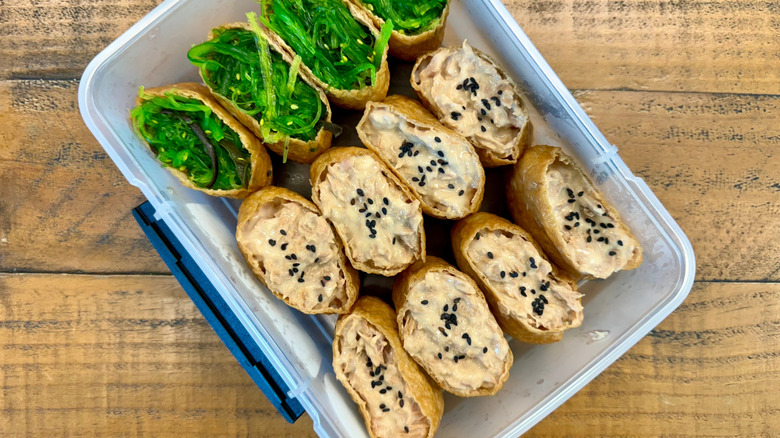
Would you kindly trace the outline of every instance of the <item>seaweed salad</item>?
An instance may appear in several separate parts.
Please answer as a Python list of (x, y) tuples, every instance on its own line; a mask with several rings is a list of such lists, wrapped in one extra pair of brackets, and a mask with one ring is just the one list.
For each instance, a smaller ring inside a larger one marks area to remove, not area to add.
[(199, 68), (205, 83), (211, 90), (234, 103), (240, 110), (256, 119), (259, 123), (263, 142), (275, 143), (291, 137), (305, 141), (314, 140), (324, 123), (326, 109), (317, 90), (298, 77), (301, 58), (296, 56), (291, 64), (286, 62), (280, 53), (270, 48), (267, 40), (263, 37), (254, 14), (247, 14), (251, 31), (244, 28), (217, 28), (212, 31), (213, 38), (190, 49), (188, 56), (190, 62)]
[(139, 94), (142, 103), (131, 110), (131, 118), (138, 134), (147, 142), (157, 158), (164, 166), (178, 169), (185, 174), (192, 183), (201, 188), (217, 190), (230, 190), (244, 188), (248, 186), (251, 175), (250, 153), (244, 148), (238, 134), (215, 115), (210, 108), (197, 100), (178, 96), (167, 91), (165, 98), (148, 95), (144, 91), (144, 87), (140, 87)]
[(347, 6), (340, 0), (261, 0), (263, 15), (261, 19), (266, 26), (281, 37), (302, 59), (303, 63), (321, 80), (333, 88), (344, 90), (360, 89), (364, 87), (374, 85), (377, 71), (381, 68), (382, 56), (387, 46), (393, 26), (392, 20), (385, 23), (376, 39), (368, 27), (355, 20)]
[(447, 0), (360, 0), (360, 2), (374, 14), (386, 21), (392, 21), (396, 31), (402, 34), (409, 35), (418, 35), (436, 27), (440, 20), (443, 11), (447, 4)]

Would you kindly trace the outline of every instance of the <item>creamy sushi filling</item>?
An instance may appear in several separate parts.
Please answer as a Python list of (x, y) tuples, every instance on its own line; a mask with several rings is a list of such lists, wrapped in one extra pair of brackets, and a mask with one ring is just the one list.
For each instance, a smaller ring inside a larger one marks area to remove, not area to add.
[(436, 380), (444, 382), (455, 390), (468, 391), (492, 388), (499, 384), (506, 371), (506, 364), (509, 347), (484, 298), (465, 280), (445, 271), (428, 271), (421, 280), (411, 285), (402, 309), (403, 315), (402, 331), (404, 347)]
[(429, 419), (424, 416), (419, 405), (412, 394), (407, 391), (407, 384), (397, 365), (393, 349), (384, 335), (365, 319), (357, 315), (350, 315), (344, 323), (344, 328), (334, 360), (334, 367), (340, 368), (348, 380), (348, 384), (365, 403), (370, 419), (372, 432), (379, 437), (427, 437), (431, 425)]
[(411, 121), (387, 107), (378, 105), (374, 107), (362, 128), (366, 133), (375, 149), (402, 177), (408, 186), (420, 196), (426, 204), (452, 217), (461, 217), (467, 213), (482, 181), (483, 175), (478, 157), (474, 154), (471, 144), (463, 138), (446, 132), (417, 126)]
[(605, 277), (616, 271), (621, 270), (633, 257), (638, 244), (634, 237), (618, 224), (613, 212), (607, 210), (602, 204), (596, 190), (582, 173), (572, 166), (557, 160), (547, 170), (547, 189), (554, 212), (552, 219), (553, 226), (560, 230), (567, 245), (574, 253), (574, 260), (581, 271), (588, 272), (598, 277)]
[(422, 228), (422, 215), (419, 201), (410, 197), (388, 176), (388, 170), (371, 155), (357, 155), (340, 162), (331, 163), (324, 173), (318, 186), (320, 207), (324, 216), (328, 218), (339, 231), (345, 244), (351, 248), (351, 259), (381, 269), (400, 269), (412, 262), (421, 250)]
[(522, 101), (512, 83), (503, 77), (495, 66), (474, 52), (471, 46), (464, 42), (462, 48), (437, 51), (416, 73), (415, 81), (419, 84), (423, 94), (428, 101), (437, 108), (443, 123), (475, 142), (476, 147), (484, 149), (499, 158), (515, 161), (519, 158), (520, 152), (521, 130), (529, 120)]
[(521, 236), (512, 234), (506, 231), (481, 229), (468, 244), (467, 254), (472, 264), (486, 279), (488, 283), (498, 296), (499, 305), (510, 314), (541, 330), (558, 330), (581, 325), (583, 314), (580, 299), (582, 295), (563, 282), (559, 281), (552, 276), (552, 267), (548, 261), (541, 257), (535, 247)]
[(325, 219), (314, 212), (297, 203), (276, 198), (274, 202), (263, 205), (250, 220), (245, 223), (240, 231), (247, 248), (264, 273), (268, 287), (280, 294), (299, 308), (315, 310), (341, 307), (347, 300), (345, 275), (339, 265), (339, 250), (334, 233)]

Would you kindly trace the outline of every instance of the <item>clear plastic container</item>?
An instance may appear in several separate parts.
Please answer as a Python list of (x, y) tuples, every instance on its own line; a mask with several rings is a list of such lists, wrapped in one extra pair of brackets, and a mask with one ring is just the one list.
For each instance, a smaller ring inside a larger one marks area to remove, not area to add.
[[(453, 0), (444, 44), (458, 44), (464, 39), (496, 58), (521, 85), (532, 112), (536, 143), (556, 144), (575, 156), (634, 231), (645, 250), (644, 264), (636, 270), (618, 273), (607, 280), (586, 282), (581, 288), (584, 293), (585, 319), (581, 327), (567, 331), (561, 343), (537, 346), (510, 341), (516, 362), (503, 389), (496, 396), (465, 399), (445, 395), (445, 413), (437, 437), (517, 436), (534, 425), (600, 373), (673, 311), (689, 293), (695, 273), (694, 253), (687, 238), (640, 177), (635, 177), (572, 97), (499, 0)], [(189, 64), (185, 54), (192, 45), (202, 42), (210, 29), (224, 23), (245, 20), (245, 12), (258, 9), (252, 0), (166, 0), (98, 55), (86, 68), (79, 89), (79, 104), (85, 122), (130, 183), (141, 189), (163, 219), (216, 287), (262, 349), (313, 419), (315, 431), (322, 437), (367, 436), (361, 417), (352, 401), (336, 379), (331, 367), (331, 338), (335, 317), (310, 317), (291, 309), (272, 296), (252, 275), (236, 247), (234, 236), (238, 201), (213, 198), (185, 188), (151, 156), (147, 147), (136, 138), (127, 117), (139, 87), (199, 80), (196, 69)], [(290, 163), (275, 167), (276, 184), (289, 186), (308, 196), (308, 166)], [(353, 126), (360, 114), (336, 113), (348, 127), (337, 144), (358, 144)], [(393, 71), (392, 88), (408, 91), (409, 64), (396, 64)], [(379, 290), (387, 287), (388, 281), (368, 276), (363, 287)], [(486, 199), (485, 208), (501, 208), (502, 196)], [(445, 235), (428, 239), (431, 247), (448, 245)]]

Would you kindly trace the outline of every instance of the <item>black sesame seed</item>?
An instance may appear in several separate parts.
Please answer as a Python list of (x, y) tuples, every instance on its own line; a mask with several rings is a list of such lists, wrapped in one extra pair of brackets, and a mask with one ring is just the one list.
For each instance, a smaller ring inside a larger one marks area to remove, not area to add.
[(537, 267), (535, 263), (535, 259), (532, 257), (529, 258), (530, 266), (532, 269), (536, 269)]
[(384, 409), (386, 406), (385, 404), (380, 404), (380, 409)]
[(576, 195), (579, 197), (583, 196), (584, 192), (585, 191), (581, 191)]
[(488, 258), (493, 259), (494, 257), (493, 253), (491, 252), (487, 252), (487, 254)]
[(586, 240), (589, 244), (592, 240), (592, 237), (589, 235)]
[(457, 310), (457, 304), (453, 304), (452, 309), (453, 312), (456, 312)]
[(567, 230), (571, 230), (572, 227), (568, 225), (564, 225), (564, 228)]
[(287, 256), (286, 254), (285, 259), (290, 260), (291, 260), (291, 258), (288, 254)]
[(431, 166), (436, 166), (437, 164), (435, 160), (431, 160), (430, 162)]
[(297, 260), (297, 255), (293, 253), (293, 254), (290, 255), (293, 260)]
[(280, 229), (280, 233), (283, 235), (287, 235), (287, 232), (286, 231), (282, 229), (281, 231)]
[(366, 364), (367, 367), (372, 368), (373, 366), (372, 362), (370, 359)]
[(568, 203), (574, 203), (575, 201), (575, 199), (568, 199)]
[(428, 304), (428, 300), (422, 300), (421, 303), (422, 305), (426, 305)]
[(603, 242), (605, 240), (604, 237), (600, 237), (596, 240), (599, 242)]
[(540, 297), (545, 304), (548, 304), (548, 301), (544, 295), (540, 295)]
[(522, 272), (522, 276), (525, 277), (526, 277), (527, 273), (526, 272)]
[(312, 252), (316, 252), (316, 247), (315, 245), (311, 245), (310, 251)]
[(484, 110), (486, 109), (481, 109), (481, 111), (480, 111), (483, 116), (484, 116), (488, 113)]
[(460, 190), (458, 194), (458, 196), (462, 196), (465, 192), (464, 190)]
[(616, 254), (616, 252), (614, 251), (610, 251), (608, 254), (611, 256), (615, 256)]
[(413, 156), (417, 156), (419, 153), (419, 151), (415, 151), (413, 155)]
[(404, 426), (404, 429), (407, 434), (409, 431), (408, 427), (406, 426)]
[(456, 121), (458, 120), (461, 115), (459, 112), (453, 112), (455, 111), (451, 112), (451, 118)]
[(570, 198), (573, 198), (574, 197), (574, 193), (573, 192), (570, 188), (566, 188), (568, 194)]
[(403, 398), (403, 395), (401, 391), (398, 391), (398, 398), (402, 398), (401, 399)]
[(445, 347), (445, 352), (449, 352), (449, 347), (447, 347), (449, 346)]
[(481, 132), (486, 132), (486, 128), (484, 126), (480, 126)]
[(360, 188), (357, 189), (357, 194), (360, 196), (364, 196), (364, 191)]
[(593, 234), (598, 234), (601, 232), (597, 229), (593, 229)]
[(607, 238), (605, 238), (604, 241), (605, 244), (609, 244), (609, 239)]
[(445, 312), (448, 311), (449, 307), (446, 303), (443, 308), (443, 312), (444, 310)]
[(392, 244), (395, 245), (396, 241), (396, 237), (393, 237)]
[(607, 227), (608, 226), (604, 223), (600, 223), (599, 225), (603, 228), (606, 229)]
[(325, 287), (326, 285), (325, 281), (323, 280), (320, 281), (322, 287)]
[(387, 390), (386, 392), (386, 389), (382, 389), (378, 392), (380, 392), (380, 394), (386, 394)]
[(296, 273), (300, 270), (298, 268), (294, 268), (291, 270), (295, 273)]
[(458, 363), (459, 357), (460, 356), (455, 355), (453, 358), (454, 362), (457, 363)]
[(431, 172), (432, 172), (432, 168), (430, 166), (426, 166), (426, 171)]
[(420, 166), (418, 166), (418, 172), (422, 174), (423, 172), (423, 168)]
[(441, 141), (440, 137), (436, 136), (437, 137), (434, 137), (435, 142), (441, 142)]
[(302, 283), (306, 281), (302, 278), (299, 278), (298, 281), (300, 283)]
[(450, 189), (454, 189), (456, 187), (452, 184), (448, 184), (448, 188)]
[(502, 90), (498, 90), (497, 93), (498, 95), (502, 95), (503, 93), (503, 91)]
[(268, 243), (272, 246), (275, 246), (276, 245), (276, 241), (273, 239), (269, 239)]
[(581, 226), (580, 225), (580, 222), (574, 222), (576, 223), (572, 226), (577, 227)]
[(485, 347), (483, 349), (483, 354), (486, 353), (487, 353), (488, 349), (489, 348)]
[(319, 257), (317, 257), (316, 259), (315, 257), (314, 263), (318, 263), (319, 261)]
[(288, 245), (288, 243), (283, 243), (285, 244), (282, 244), (280, 248), (281, 248), (281, 250), (285, 251)]
[(442, 359), (442, 354), (439, 352), (437, 356), (438, 356), (439, 359)]
[(291, 269), (289, 269), (288, 272), (290, 276), (294, 276), (294, 271)]
[(368, 197), (367, 201), (369, 205), (373, 205), (374, 202), (373, 199), (369, 198)]
[(517, 271), (513, 271), (508, 275), (513, 278), (517, 278), (518, 276), (519, 275)]
[(444, 153), (441, 151), (437, 151), (437, 155), (440, 157), (444, 157)]
[(381, 216), (380, 213), (376, 212), (378, 213), (375, 213), (375, 217), (378, 219), (382, 217)]
[(376, 238), (376, 235), (374, 234), (372, 234), (368, 237), (371, 238)]
[(412, 181), (417, 182), (419, 181), (419, 178), (417, 177), (412, 177)]
[(318, 301), (321, 302), (323, 301), (323, 297), (321, 293), (318, 297)]
[(501, 278), (505, 278), (506, 273), (505, 271), (501, 271), (500, 274)]
[(610, 223), (608, 223), (607, 226), (609, 228), (614, 228), (614, 224)]
[(444, 328), (440, 327), (438, 328), (441, 333), (446, 337), (448, 336), (447, 333), (446, 333)]
[(623, 244), (622, 240), (618, 240), (617, 243), (619, 246), (623, 246)]
[(456, 86), (456, 90), (460, 90), (463, 89), (463, 85), (462, 84), (459, 84)]
[(383, 408), (383, 412), (390, 412), (390, 409), (389, 408), (385, 408), (384, 410)]
[[(404, 407), (404, 403), (405, 403), (403, 399), (402, 398), (399, 402), (399, 406), (402, 408)], [(408, 432), (408, 427), (405, 426), (405, 431)]]
[(438, 172), (444, 174), (442, 173), (446, 173), (445, 172), (443, 168), (439, 168), (438, 171)]
[(423, 181), (422, 180), (419, 184), (420, 188), (421, 187), (425, 186), (426, 183)]
[(387, 215), (387, 209), (384, 207), (383, 206), (381, 210), (382, 214)]
[(356, 199), (354, 198), (352, 198), (350, 202), (350, 205), (354, 206), (356, 203)]

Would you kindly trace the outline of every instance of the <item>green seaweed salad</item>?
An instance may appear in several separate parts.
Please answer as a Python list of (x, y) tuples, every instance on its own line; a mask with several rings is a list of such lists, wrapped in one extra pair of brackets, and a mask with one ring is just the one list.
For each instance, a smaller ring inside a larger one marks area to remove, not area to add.
[[(248, 15), (251, 31), (241, 28), (232, 29), (218, 28), (213, 30), (214, 38), (194, 47), (187, 52), (190, 62), (200, 68), (205, 83), (214, 92), (230, 100), (242, 111), (256, 119), (260, 125), (262, 138), (267, 143), (275, 143), (284, 139), (286, 144), (290, 137), (306, 141), (314, 140), (325, 122), (326, 110), (318, 92), (308, 84), (297, 79), (301, 58), (297, 56), (291, 64), (287, 63), (278, 52), (270, 50), (268, 43), (260, 32), (254, 13)], [(287, 149), (285, 146), (285, 162)]]
[(139, 97), (143, 102), (131, 111), (131, 119), (141, 137), (147, 141), (158, 160), (168, 167), (175, 168), (185, 173), (192, 183), (201, 188), (219, 190), (229, 190), (247, 188), (251, 177), (251, 167), (250, 154), (243, 146), (238, 134), (220, 120), (209, 107), (197, 100), (166, 93), (166, 98), (147, 95), (142, 86), (139, 91)]
[(447, 4), (448, 0), (359, 0), (377, 16), (386, 21), (392, 21), (396, 31), (406, 35), (416, 35), (427, 31), (435, 27), (439, 23), (443, 11)]
[(343, 90), (352, 90), (374, 85), (377, 71), (381, 66), (382, 57), (393, 29), (393, 21), (388, 21), (383, 25), (378, 38), (373, 37), (368, 28), (356, 20), (341, 0), (261, 0), (263, 15), (261, 19), (266, 26), (277, 34), (295, 51), (318, 78), (333, 88)]

